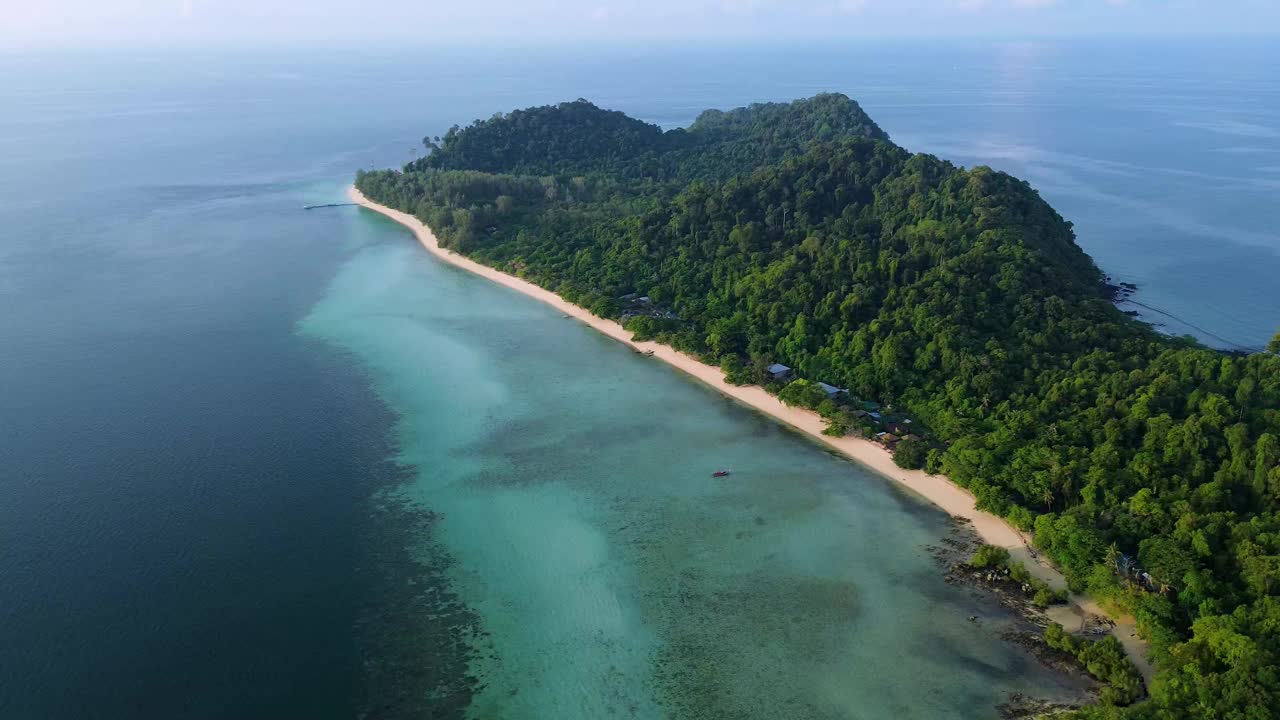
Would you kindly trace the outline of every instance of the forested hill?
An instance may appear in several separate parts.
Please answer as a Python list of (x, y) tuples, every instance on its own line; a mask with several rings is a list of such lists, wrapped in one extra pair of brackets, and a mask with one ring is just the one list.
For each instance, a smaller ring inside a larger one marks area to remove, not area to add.
[(443, 138), (423, 139), (431, 154), (409, 165), (410, 170), (447, 169), (533, 175), (610, 173), (615, 179), (679, 180), (728, 176), (801, 151), (811, 142), (859, 136), (888, 141), (888, 137), (851, 99), (839, 94), (825, 94), (791, 104), (767, 103), (729, 111), (705, 111), (690, 128), (667, 131), (615, 111), (603, 110), (584, 99), (501, 114), (460, 129), (454, 126)]
[(669, 143), (659, 127), (631, 118), (620, 112), (602, 110), (584, 99), (571, 102), (519, 110), (477, 121), (463, 130), (454, 127), (438, 142), (426, 138), (423, 143), (433, 152), (414, 164), (415, 169), (440, 168), (542, 175), (548, 174), (615, 170), (640, 158), (663, 152)]
[[(908, 411), (937, 443), (914, 459), (971, 489), (983, 506), (1034, 532), (1034, 541), (1063, 568), (1072, 584), (1135, 614), (1161, 669), (1148, 703), (1090, 708), (1089, 716), (1127, 718), (1269, 718), (1280, 708), (1280, 357), (1271, 354), (1229, 355), (1160, 334), (1120, 313), (1102, 294), (1102, 274), (1075, 243), (1071, 227), (1026, 183), (988, 168), (965, 169), (897, 147), (846, 97), (825, 94), (806, 101), (705, 114), (687, 130), (665, 132), (582, 102), (507, 115), (452, 133), (436, 152), (402, 171), (358, 172), (356, 185), (373, 200), (414, 213), (454, 249), (501, 269), (524, 276), (603, 316), (627, 316), (628, 327), (721, 364), (734, 382), (760, 382), (763, 366), (781, 361), (805, 378), (836, 384), (891, 411)], [(645, 294), (660, 311), (636, 313), (620, 299)], [(828, 402), (818, 406), (842, 433), (850, 416)], [(1116, 705), (1132, 700), (1131, 689), (1104, 697)], [(622, 127), (618, 137), (584, 128)], [(792, 382), (783, 398), (803, 398)]]
[(759, 145), (802, 144), (816, 140), (827, 141), (847, 137), (864, 137), (888, 142), (889, 137), (854, 101), (841, 94), (827, 93), (789, 103), (760, 103), (727, 111), (707, 110), (700, 114), (686, 132), (703, 143), (710, 143), (720, 139), (746, 139)]

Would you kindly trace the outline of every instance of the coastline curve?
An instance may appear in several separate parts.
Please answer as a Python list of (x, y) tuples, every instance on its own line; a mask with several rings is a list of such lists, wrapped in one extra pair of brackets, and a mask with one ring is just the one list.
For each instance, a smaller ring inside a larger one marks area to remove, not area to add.
[[(770, 417), (924, 498), (953, 517), (967, 520), (984, 542), (1006, 548), (1013, 559), (1022, 562), (1033, 575), (1057, 590), (1067, 585), (1064, 576), (1031, 548), (1029, 536), (994, 514), (978, 509), (973, 495), (943, 475), (930, 475), (921, 470), (906, 470), (897, 466), (887, 451), (868, 440), (852, 437), (833, 437), (823, 434), (824, 420), (814, 411), (788, 406), (759, 386), (738, 386), (725, 382), (722, 370), (658, 342), (633, 340), (633, 334), (615, 321), (602, 318), (533, 283), (482, 264), (443, 247), (431, 229), (418, 218), (369, 200), (354, 186), (347, 187), (351, 202), (385, 216), (408, 228), (426, 250), (447, 263), (517, 291), (550, 306), (605, 335), (660, 360), (738, 402)], [(1135, 621), (1130, 617), (1113, 617), (1113, 632), (1149, 685), (1155, 670), (1146, 655), (1146, 643), (1137, 637)], [(1071, 630), (1073, 624), (1081, 622), (1086, 614), (1109, 616), (1092, 597), (1072, 594), (1067, 606), (1050, 609), (1049, 617)]]

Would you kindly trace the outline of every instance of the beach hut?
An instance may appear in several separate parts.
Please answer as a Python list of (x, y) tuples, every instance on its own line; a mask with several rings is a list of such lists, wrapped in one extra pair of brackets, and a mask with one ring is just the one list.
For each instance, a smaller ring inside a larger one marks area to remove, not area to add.
[(768, 367), (766, 371), (772, 380), (785, 380), (790, 378), (792, 370), (790, 367), (778, 363), (774, 363)]
[(909, 421), (904, 422), (890, 422), (886, 424), (886, 429), (890, 432), (899, 435), (906, 435), (910, 433), (911, 429), (909, 426)]
[(835, 399), (834, 398), (848, 391), (823, 382), (818, 382), (819, 385), (829, 398)]

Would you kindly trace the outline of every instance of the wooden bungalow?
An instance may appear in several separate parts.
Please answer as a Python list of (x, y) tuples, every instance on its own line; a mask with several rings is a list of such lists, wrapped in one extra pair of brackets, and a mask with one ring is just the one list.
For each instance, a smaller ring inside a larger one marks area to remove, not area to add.
[(883, 432), (876, 433), (874, 437), (876, 442), (878, 442), (887, 448), (891, 448), (901, 441), (900, 437), (891, 433), (881, 431)]

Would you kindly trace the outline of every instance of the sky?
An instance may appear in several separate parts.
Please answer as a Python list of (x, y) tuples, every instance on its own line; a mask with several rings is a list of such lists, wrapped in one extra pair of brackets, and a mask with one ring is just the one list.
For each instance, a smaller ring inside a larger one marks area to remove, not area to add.
[(251, 0), (0, 0), (0, 50), (38, 48), (281, 46), (355, 46), (377, 43), (449, 46), (521, 43), (525, 44), (718, 41), (765, 38), (830, 40), (889, 36), (1026, 37), (1118, 34), (1169, 35), (1194, 34), (1280, 33), (1280, 0)]

